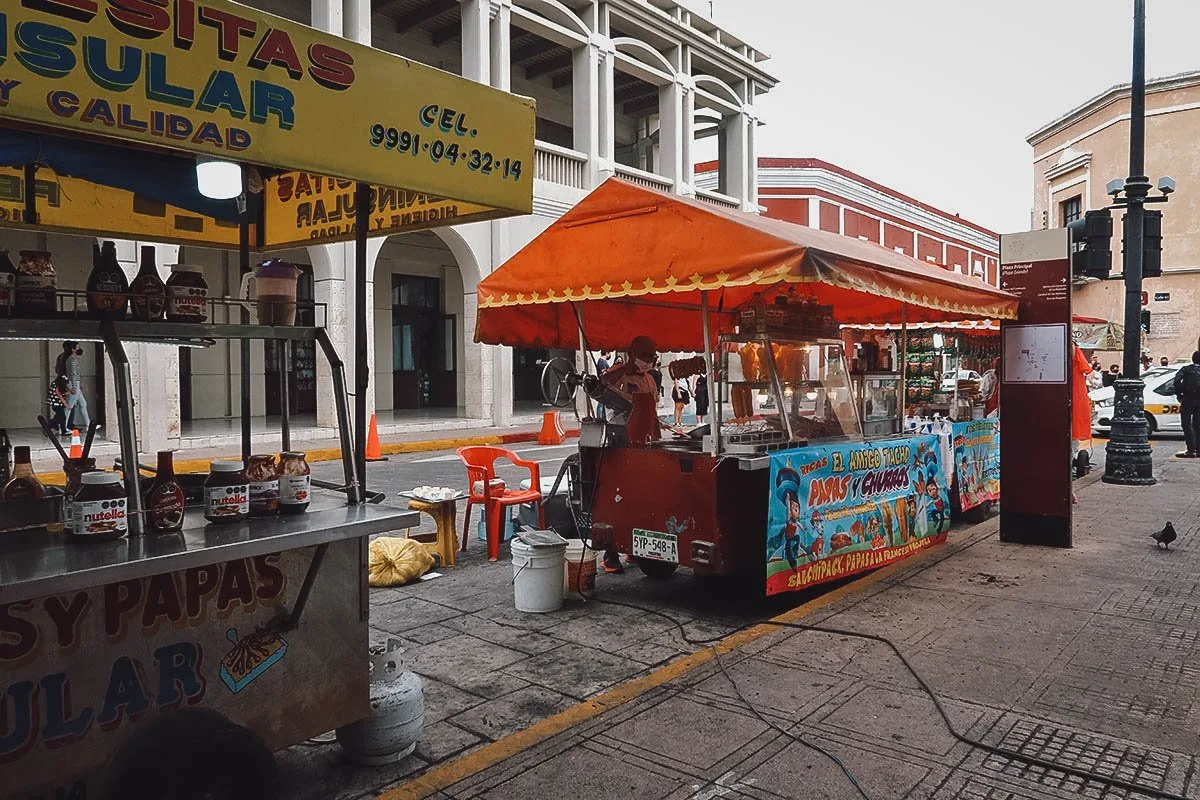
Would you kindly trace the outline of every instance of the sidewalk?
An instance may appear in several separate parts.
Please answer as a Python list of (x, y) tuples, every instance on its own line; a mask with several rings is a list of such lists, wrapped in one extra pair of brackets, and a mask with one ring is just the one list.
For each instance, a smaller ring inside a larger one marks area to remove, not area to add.
[[(371, 771), (346, 766), (333, 746), (289, 750), (280, 760), (291, 797), (334, 798), (381, 797), (528, 798), (848, 798), (861, 796), (832, 761), (791, 738), (796, 735), (839, 756), (870, 798), (1009, 798), (1013, 800), (1149, 797), (987, 753), (951, 738), (930, 699), (886, 646), (867, 640), (758, 626), (723, 641), (721, 663), (738, 685), (735, 691), (709, 649), (686, 644), (670, 622), (652, 613), (592, 603), (537, 617), (513, 612), (505, 565), (467, 565), (417, 587), (373, 592), (374, 639), (398, 634), (410, 647), (404, 661), (426, 678), (427, 725), (416, 754), (393, 767)], [(1171, 794), (1200, 798), (1195, 754), (1200, 748), (1200, 463), (1169, 459), (1178, 444), (1165, 441), (1156, 448), (1157, 486), (1141, 490), (1100, 484), (1098, 472), (1078, 485), (1075, 549), (1057, 550), (1000, 544), (996, 520), (953, 533), (947, 545), (844, 586), (782, 615), (786, 619), (890, 637), (942, 699), (957, 729), (971, 738)], [(682, 622), (691, 638), (718, 636), (762, 617), (762, 611), (732, 606), (690, 575), (658, 583), (629, 574), (601, 577), (601, 597), (660, 610)], [(1170, 518), (1181, 536), (1170, 552), (1157, 551), (1148, 536)]]

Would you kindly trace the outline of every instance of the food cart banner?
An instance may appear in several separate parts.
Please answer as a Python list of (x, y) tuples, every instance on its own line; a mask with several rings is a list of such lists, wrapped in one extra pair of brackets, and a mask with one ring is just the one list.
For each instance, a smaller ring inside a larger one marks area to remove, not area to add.
[[(330, 544), (297, 629), (272, 633), (267, 624), (293, 607), (316, 549), (312, 547), (205, 565), (61, 594), (27, 598), (0, 607), (0, 798), (99, 798), (98, 772), (130, 733), (177, 708), (204, 706), (256, 731), (273, 751), (369, 714), (367, 623), (360, 618), (361, 553), (358, 539)], [(138, 544), (131, 540), (113, 544), (122, 547)]]
[[(89, 232), (106, 238), (123, 237), (139, 241), (236, 247), (239, 240), (238, 224), (211, 218), (127, 191), (39, 170), (35, 183), (40, 230), (58, 230), (71, 233)], [(0, 167), (0, 226), (19, 226), (25, 221), (23, 170)]]
[(532, 210), (534, 115), (533, 101), (227, 0), (170, 3), (144, 0), (102, 3), (97, 0), (17, 0), (0, 5), (0, 114), (4, 119), (161, 146), (282, 169), (309, 171), (484, 205), (516, 214)]
[(950, 524), (949, 483), (937, 435), (925, 435), (872, 443), (849, 443), (782, 451), (771, 455), (767, 549), (767, 595), (792, 591), (878, 567), (943, 541)]
[(995, 502), (1000, 499), (1000, 426), (997, 418), (958, 422), (953, 424), (953, 441), (954, 463), (960, 507), (964, 511), (990, 501)]

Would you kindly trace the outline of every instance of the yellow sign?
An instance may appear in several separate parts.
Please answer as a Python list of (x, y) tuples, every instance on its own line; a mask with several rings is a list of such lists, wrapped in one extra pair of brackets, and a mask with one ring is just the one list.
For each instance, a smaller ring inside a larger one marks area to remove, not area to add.
[[(220, 221), (123, 190), (99, 185), (83, 180), (53, 175), (48, 170), (39, 170), (35, 183), (40, 229), (59, 230), (75, 234), (88, 233), (106, 237), (122, 237), (141, 241), (237, 247), (239, 239), (237, 222)], [(0, 167), (0, 227), (21, 227), (25, 222), (25, 184), (22, 170)], [(252, 226), (251, 241), (255, 241), (255, 232)]]
[[(301, 172), (284, 174), (268, 181), (264, 191), (265, 249), (276, 249), (344, 240), (353, 236), (355, 221), (355, 182)], [(373, 237), (492, 218), (499, 214), (494, 209), (459, 201), (442, 199), (418, 192), (388, 188), (372, 187), (371, 204), (368, 211), (369, 233)]]
[(10, 0), (0, 5), (0, 118), (136, 141), (284, 169), (319, 173), (473, 203), (510, 212), (527, 213), (532, 210), (534, 102), (226, 0)]

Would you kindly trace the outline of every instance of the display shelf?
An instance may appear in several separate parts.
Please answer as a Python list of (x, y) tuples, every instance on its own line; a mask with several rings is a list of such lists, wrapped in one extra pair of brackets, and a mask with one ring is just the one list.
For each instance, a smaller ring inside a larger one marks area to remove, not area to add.
[(68, 534), (31, 531), (6, 534), (0, 538), (0, 605), (43, 595), (78, 591), (91, 587), (185, 569), (414, 527), (419, 523), (418, 513), (374, 504), (346, 505), (343, 494), (316, 493), (307, 513), (250, 519), (238, 525), (208, 525), (199, 509), (190, 508), (182, 533), (129, 537), (107, 542), (82, 542)]
[(320, 328), (311, 326), (275, 326), (209, 323), (187, 323), (163, 321), (145, 322), (130, 320), (109, 321), (66, 318), (55, 319), (13, 318), (0, 320), (0, 339), (46, 341), (64, 340), (79, 341), (103, 341), (105, 329), (111, 329), (120, 340), (128, 342), (205, 346), (217, 340), (262, 339), (316, 340)]

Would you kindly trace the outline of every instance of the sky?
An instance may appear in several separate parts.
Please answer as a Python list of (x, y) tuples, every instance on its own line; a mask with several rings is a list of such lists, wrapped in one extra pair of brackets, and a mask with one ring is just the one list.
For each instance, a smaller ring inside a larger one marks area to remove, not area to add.
[[(714, 21), (771, 56), (764, 66), (782, 82), (756, 101), (765, 125), (758, 130), (759, 156), (821, 158), (935, 206), (1002, 233), (1029, 229), (1033, 186), (1032, 149), (1024, 140), (1030, 133), (1111, 86), (1131, 80), (1132, 0), (714, 0)], [(1147, 74), (1152, 78), (1200, 68), (1200, 0), (1147, 0)]]

